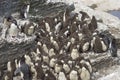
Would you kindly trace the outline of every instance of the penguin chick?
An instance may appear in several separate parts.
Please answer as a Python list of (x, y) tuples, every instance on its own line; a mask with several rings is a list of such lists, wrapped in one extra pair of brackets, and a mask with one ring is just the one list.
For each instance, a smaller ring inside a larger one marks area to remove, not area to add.
[(64, 63), (63, 66), (64, 71), (65, 69), (65, 73), (69, 73), (70, 71), (70, 66), (69, 65)]
[(54, 49), (52, 48), (50, 49), (48, 55), (49, 53), (49, 57), (51, 57), (55, 55)]
[(55, 67), (55, 63), (57, 59), (53, 58), (50, 59), (50, 65), (49, 63), (50, 67), (54, 68)]
[(45, 52), (48, 53), (48, 49), (46, 44), (42, 44), (44, 45), (42, 47)]
[(58, 76), (58, 80), (67, 80), (67, 79), (64, 72), (59, 72)]
[(55, 65), (55, 72), (58, 73), (62, 70), (63, 66), (63, 63), (60, 61), (58, 61)]
[(71, 54), (72, 59), (74, 60), (78, 58), (79, 57), (79, 53), (77, 49), (72, 49)]
[(88, 70), (83, 66), (81, 72), (80, 76), (82, 80), (90, 80), (90, 74)]
[(78, 80), (79, 79), (78, 74), (78, 72), (74, 70), (72, 70), (69, 75), (70, 80)]

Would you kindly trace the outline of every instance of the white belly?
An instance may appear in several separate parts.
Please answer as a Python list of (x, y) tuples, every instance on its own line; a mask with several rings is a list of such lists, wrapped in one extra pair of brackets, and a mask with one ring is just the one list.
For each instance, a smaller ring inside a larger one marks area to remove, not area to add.
[(18, 29), (16, 25), (15, 24), (11, 24), (11, 25), (8, 31), (9, 36), (17, 36), (18, 34)]

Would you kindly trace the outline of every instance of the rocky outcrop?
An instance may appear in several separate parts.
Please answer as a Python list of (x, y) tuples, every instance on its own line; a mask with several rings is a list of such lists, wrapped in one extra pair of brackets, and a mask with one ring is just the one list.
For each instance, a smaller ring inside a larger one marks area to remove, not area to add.
[(2, 78), (4, 74), (2, 73), (4, 73), (6, 69), (6, 65), (9, 60), (12, 60), (18, 58), (27, 53), (31, 52), (31, 48), (32, 50), (35, 46), (35, 41), (28, 42), (30, 43), (24, 42), (19, 44), (15, 44), (9, 43), (5, 41), (0, 41), (0, 79), (1, 80), (1, 78)]
[(34, 41), (30, 42), (29, 43), (25, 42), (19, 44), (15, 44), (9, 43), (5, 41), (2, 41), (0, 44), (0, 70), (3, 69), (7, 68), (5, 67), (4, 67), (8, 61), (19, 57), (25, 54), (30, 52), (32, 48), (36, 47), (35, 46), (35, 42)]

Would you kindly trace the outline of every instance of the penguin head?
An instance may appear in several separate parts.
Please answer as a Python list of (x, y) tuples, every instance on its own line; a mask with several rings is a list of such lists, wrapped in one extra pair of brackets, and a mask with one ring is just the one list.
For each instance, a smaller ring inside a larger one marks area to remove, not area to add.
[(42, 46), (42, 44), (39, 40), (37, 43), (37, 45)]
[(78, 13), (82, 14), (81, 21), (86, 21), (84, 20), (90, 18), (88, 14), (85, 12), (81, 11)]
[(75, 21), (78, 20), (79, 20), (78, 13), (75, 13), (74, 15)]
[(4, 17), (3, 22), (5, 24), (9, 26), (10, 26), (11, 23), (15, 23), (13, 24), (17, 25), (17, 21), (10, 15), (8, 15)]

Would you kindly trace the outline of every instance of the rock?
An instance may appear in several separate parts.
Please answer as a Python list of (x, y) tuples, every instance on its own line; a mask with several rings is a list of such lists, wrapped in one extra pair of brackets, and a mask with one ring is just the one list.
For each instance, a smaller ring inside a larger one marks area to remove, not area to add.
[(19, 44), (15, 44), (9, 43), (5, 41), (2, 41), (0, 44), (0, 70), (5, 69), (7, 68), (5, 67), (4, 67), (9, 60), (12, 60), (21, 56), (29, 52), (30, 52), (31, 48), (34, 48), (35, 46), (35, 42), (33, 41), (28, 43), (24, 42)]

